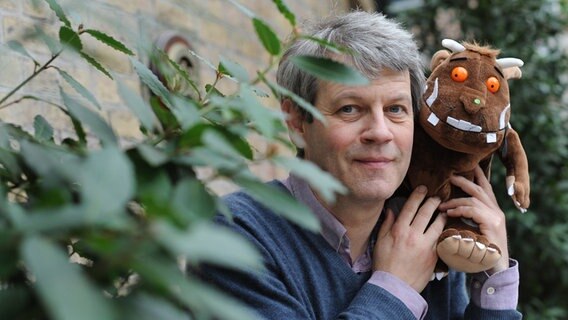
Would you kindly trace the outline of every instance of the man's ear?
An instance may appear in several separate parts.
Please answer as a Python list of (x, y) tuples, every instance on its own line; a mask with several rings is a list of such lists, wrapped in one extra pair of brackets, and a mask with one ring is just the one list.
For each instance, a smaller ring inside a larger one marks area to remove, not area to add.
[(285, 121), (288, 128), (289, 134), (290, 139), (294, 145), (298, 148), (304, 148), (305, 144), (303, 136), (304, 134), (304, 126), (305, 122), (301, 113), (301, 112), (291, 99), (284, 99), (281, 103), (281, 109), (285, 116)]

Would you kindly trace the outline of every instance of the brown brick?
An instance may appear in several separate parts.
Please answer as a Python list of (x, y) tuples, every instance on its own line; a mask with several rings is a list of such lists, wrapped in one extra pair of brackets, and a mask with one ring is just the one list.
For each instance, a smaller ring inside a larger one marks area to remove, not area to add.
[(19, 10), (19, 5), (20, 1), (16, 0), (0, 0), (0, 8), (6, 10), (13, 11), (15, 11)]
[(13, 88), (19, 84), (23, 80), (22, 77), (24, 71), (23, 68), (24, 58), (14, 53), (10, 52), (6, 49), (2, 49), (0, 52), (1, 57), (0, 62), (0, 86), (9, 88)]
[(42, 22), (38, 22), (28, 18), (8, 16), (3, 17), (3, 23), (4, 41), (17, 40), (21, 42), (23, 46), (27, 48), (31, 52), (35, 52), (47, 55), (50, 54), (49, 50), (39, 38), (33, 36), (36, 32), (34, 26), (36, 25), (40, 28), (47, 34), (57, 39), (58, 30), (55, 26)]
[(108, 116), (111, 125), (114, 130), (119, 136), (128, 140), (134, 139), (135, 140), (140, 140), (143, 136), (140, 130), (140, 124), (137, 118), (133, 114), (130, 110), (121, 108), (108, 111)]
[(153, 12), (154, 8), (154, 1), (150, 0), (138, 0), (134, 1), (130, 0), (129, 1), (121, 0), (106, 0), (105, 2), (108, 4), (128, 13), (132, 14), (142, 12)]
[(55, 16), (45, 1), (36, 1), (35, 5), (31, 0), (25, 0), (27, 1), (22, 1), (23, 5), (23, 13), (27, 15), (35, 18), (44, 19), (51, 19)]
[(94, 74), (92, 76), (92, 80), (91, 84), (93, 93), (99, 98), (99, 102), (107, 107), (110, 104), (116, 104), (120, 102), (120, 98), (117, 89), (116, 82), (100, 72), (93, 69)]

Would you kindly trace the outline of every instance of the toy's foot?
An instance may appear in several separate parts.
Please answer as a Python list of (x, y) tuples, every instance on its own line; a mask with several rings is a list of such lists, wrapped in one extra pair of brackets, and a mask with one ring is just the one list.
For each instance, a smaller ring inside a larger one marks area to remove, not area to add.
[(437, 246), (437, 252), (439, 257), (452, 269), (469, 273), (477, 273), (491, 268), (497, 264), (501, 257), (501, 253), (495, 245), (488, 242), (486, 238), (469, 231), (458, 231), (454, 229), (447, 229), (441, 236)]

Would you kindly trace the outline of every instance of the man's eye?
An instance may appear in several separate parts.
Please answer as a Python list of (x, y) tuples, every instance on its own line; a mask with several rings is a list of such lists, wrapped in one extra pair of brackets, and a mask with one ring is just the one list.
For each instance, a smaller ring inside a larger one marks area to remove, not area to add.
[(389, 112), (392, 113), (400, 113), (404, 111), (403, 107), (401, 106), (389, 106), (388, 109)]
[(357, 109), (353, 106), (351, 105), (348, 105), (341, 107), (340, 112), (346, 114), (351, 114), (355, 112), (356, 110)]

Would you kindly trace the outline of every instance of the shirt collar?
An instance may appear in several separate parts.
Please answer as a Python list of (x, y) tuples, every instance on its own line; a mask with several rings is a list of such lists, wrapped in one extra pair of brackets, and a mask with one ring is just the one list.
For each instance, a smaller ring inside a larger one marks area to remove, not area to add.
[(290, 175), (283, 183), (293, 196), (298, 200), (310, 208), (320, 222), (322, 227), (321, 234), (328, 243), (339, 253), (341, 247), (348, 248), (349, 246), (348, 239), (346, 235), (346, 229), (329, 210), (326, 209), (317, 198), (309, 186), (304, 180), (293, 175)]

